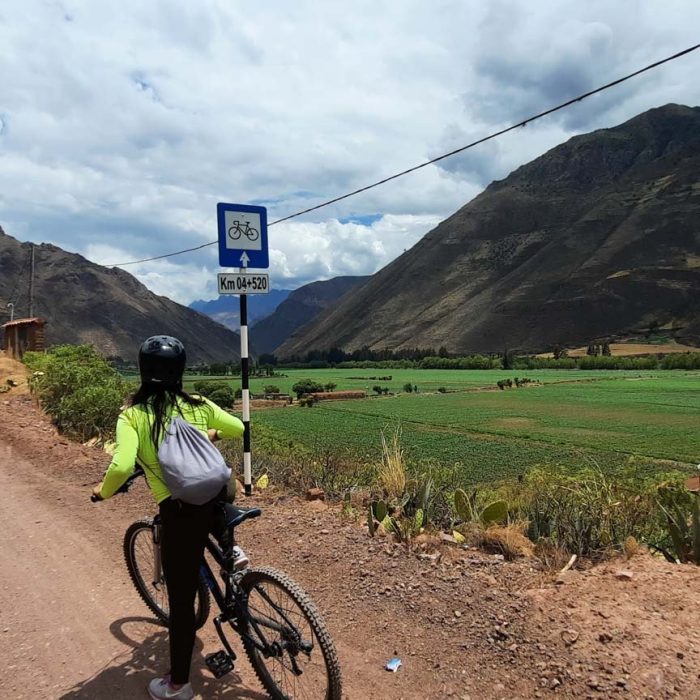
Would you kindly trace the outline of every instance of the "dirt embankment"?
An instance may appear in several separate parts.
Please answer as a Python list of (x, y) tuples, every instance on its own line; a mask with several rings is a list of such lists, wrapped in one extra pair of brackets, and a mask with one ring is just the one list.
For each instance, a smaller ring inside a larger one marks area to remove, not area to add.
[(11, 391), (15, 395), (24, 394), (28, 393), (27, 381), (29, 373), (25, 365), (8, 357), (4, 351), (0, 350), (0, 396), (4, 393)]
[[(252, 499), (264, 507), (263, 517), (242, 527), (239, 538), (255, 564), (271, 564), (287, 571), (313, 595), (324, 615), (338, 647), (347, 699), (433, 699), (510, 700), (514, 698), (697, 698), (700, 657), (700, 612), (693, 602), (700, 589), (698, 568), (673, 566), (644, 555), (551, 579), (526, 560), (507, 564), (498, 557), (458, 548), (411, 553), (382, 539), (370, 540), (362, 527), (321, 502), (305, 503), (289, 496), (268, 494)], [(88, 502), (89, 487), (99, 479), (108, 461), (99, 450), (76, 445), (57, 435), (28, 396), (0, 395), (0, 527), (4, 533), (0, 556), (4, 580), (0, 592), (0, 683), (7, 698), (115, 699), (144, 697), (145, 682), (167, 664), (167, 637), (132, 590), (121, 559), (121, 537), (131, 520), (151, 514), (154, 508), (144, 488), (95, 507)], [(249, 667), (242, 660), (234, 673), (216, 682), (203, 667), (203, 654), (220, 648), (208, 624), (197, 642), (193, 682), (203, 698), (264, 698)], [(395, 652), (404, 662), (398, 673), (387, 673), (382, 667)]]

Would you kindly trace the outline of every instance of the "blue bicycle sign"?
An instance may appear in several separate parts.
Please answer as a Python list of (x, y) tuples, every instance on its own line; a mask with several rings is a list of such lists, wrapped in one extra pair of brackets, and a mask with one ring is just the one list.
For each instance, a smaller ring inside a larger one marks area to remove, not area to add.
[(219, 255), (219, 262), (222, 267), (230, 267), (263, 269), (269, 267), (269, 262), (267, 232), (267, 212), (265, 207), (240, 204), (218, 203), (217, 208)]

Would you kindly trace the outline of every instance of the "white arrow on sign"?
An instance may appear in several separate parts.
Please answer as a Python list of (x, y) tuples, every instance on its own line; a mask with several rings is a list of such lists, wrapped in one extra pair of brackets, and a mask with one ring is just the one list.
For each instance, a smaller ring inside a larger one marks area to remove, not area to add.
[(248, 263), (249, 263), (250, 259), (245, 250), (242, 254), (240, 259), (241, 263), (241, 267), (247, 267)]

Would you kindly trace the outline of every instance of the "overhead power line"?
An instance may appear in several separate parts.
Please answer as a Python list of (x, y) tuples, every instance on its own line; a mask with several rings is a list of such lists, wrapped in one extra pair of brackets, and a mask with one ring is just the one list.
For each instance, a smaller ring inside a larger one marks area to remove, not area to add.
[[(556, 106), (536, 114), (521, 121), (415, 166), (394, 174), (365, 186), (276, 220), (268, 224), (269, 227), (320, 209), (380, 186), (460, 153), (552, 114), (594, 95), (609, 89), (651, 70), (688, 54), (700, 48), (700, 44), (696, 44), (620, 78), (571, 99)], [(218, 239), (193, 247), (161, 255), (110, 265), (114, 267), (119, 267), (153, 261), (175, 256), (199, 250), (218, 243)]]

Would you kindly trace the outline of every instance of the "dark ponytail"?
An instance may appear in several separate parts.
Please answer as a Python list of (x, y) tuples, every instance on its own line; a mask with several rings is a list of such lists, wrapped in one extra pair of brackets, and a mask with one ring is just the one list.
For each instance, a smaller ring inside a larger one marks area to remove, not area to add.
[(181, 409), (178, 400), (192, 406), (201, 406), (205, 403), (202, 399), (191, 395), (184, 391), (180, 381), (175, 385), (165, 386), (144, 381), (132, 397), (130, 402), (132, 406), (140, 405), (153, 414), (153, 420), (150, 427), (150, 435), (154, 446), (157, 450), (161, 438), (165, 433), (168, 421), (174, 409), (182, 415)]

